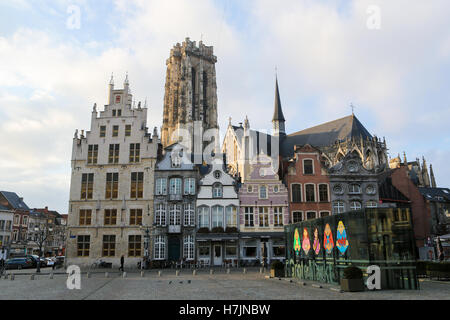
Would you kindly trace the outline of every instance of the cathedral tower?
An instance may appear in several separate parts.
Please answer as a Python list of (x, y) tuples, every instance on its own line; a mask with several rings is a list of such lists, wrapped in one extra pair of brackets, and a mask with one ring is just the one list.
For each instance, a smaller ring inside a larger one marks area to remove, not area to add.
[(165, 89), (162, 134), (162, 143), (164, 147), (178, 141), (175, 136), (177, 129), (188, 129), (191, 134), (190, 139), (192, 139), (194, 130), (194, 122), (203, 129), (195, 128), (196, 136), (202, 129), (204, 133), (207, 129), (214, 128), (218, 128), (217, 119), (217, 92), (215, 66), (217, 59), (213, 54), (213, 46), (205, 46), (200, 40), (198, 48), (195, 41), (190, 41), (188, 37), (182, 44), (177, 43), (170, 52), (170, 56), (166, 63), (167, 67)]

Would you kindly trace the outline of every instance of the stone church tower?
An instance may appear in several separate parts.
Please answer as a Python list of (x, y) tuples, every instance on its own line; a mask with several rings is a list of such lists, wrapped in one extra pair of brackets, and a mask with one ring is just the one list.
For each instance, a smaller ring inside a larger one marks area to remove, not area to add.
[[(217, 91), (215, 65), (217, 58), (213, 53), (213, 46), (205, 46), (200, 40), (198, 48), (196, 42), (186, 39), (181, 46), (178, 42), (171, 50), (170, 57), (166, 62), (167, 66), (165, 89), (163, 117), (162, 136), (161, 141), (164, 147), (178, 141), (176, 129), (188, 129), (191, 134), (189, 138), (193, 143), (194, 121), (196, 126), (195, 130), (196, 134), (203, 134), (207, 129), (214, 128), (218, 128), (217, 119)], [(183, 136), (183, 141), (186, 142), (187, 137)], [(203, 133), (199, 132), (203, 129)]]

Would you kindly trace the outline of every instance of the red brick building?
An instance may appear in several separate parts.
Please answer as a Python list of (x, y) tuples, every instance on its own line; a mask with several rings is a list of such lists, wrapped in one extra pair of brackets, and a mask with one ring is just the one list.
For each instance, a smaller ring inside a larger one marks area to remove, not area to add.
[(411, 209), (416, 243), (416, 247), (420, 248), (426, 245), (427, 238), (431, 235), (431, 215), (424, 198), (419, 189), (410, 178), (409, 175), (408, 166), (402, 165), (395, 169), (394, 169), (391, 176), (393, 185), (411, 201)]
[(321, 160), (320, 151), (308, 144), (301, 146), (295, 146), (294, 157), (289, 160), (285, 165), (287, 172), (285, 172), (285, 181), (288, 187), (290, 197), (289, 198), (290, 222), (292, 223), (331, 215), (330, 184), (329, 178), (325, 167)]

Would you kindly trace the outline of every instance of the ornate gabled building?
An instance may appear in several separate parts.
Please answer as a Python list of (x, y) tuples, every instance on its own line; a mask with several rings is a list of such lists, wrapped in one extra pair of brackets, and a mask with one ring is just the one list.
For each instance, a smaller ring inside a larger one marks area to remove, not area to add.
[(77, 129), (73, 138), (71, 166), (72, 167), (67, 232), (66, 263), (87, 266), (100, 259), (118, 265), (123, 254), (126, 266), (134, 266), (144, 257), (144, 235), (140, 225), (152, 225), (154, 169), (160, 145), (159, 138), (155, 127), (152, 135), (147, 128), (147, 108), (139, 103), (136, 108), (133, 104), (127, 75), (122, 89), (115, 89), (112, 76), (109, 86), (109, 100), (103, 111), (98, 112), (95, 103), (91, 115), (91, 128), (85, 133), (83, 129), (80, 135)]
[(262, 263), (268, 264), (274, 260), (284, 260), (285, 256), (285, 243), (284, 226), (289, 224), (289, 205), (288, 190), (272, 167), (271, 159), (267, 156), (261, 155), (256, 163), (252, 164), (251, 168), (246, 180), (241, 186), (239, 190), (240, 209), (239, 212), (240, 236), (240, 258), (243, 265), (252, 265)]
[[(191, 41), (187, 38), (182, 44), (177, 43), (170, 52), (170, 57), (166, 60), (167, 67), (165, 89), (162, 132), (162, 144), (165, 147), (179, 141), (177, 136), (179, 134), (192, 143), (194, 134), (201, 139), (205, 131), (212, 128), (218, 129), (217, 116), (217, 93), (215, 64), (217, 59), (213, 52), (213, 46), (206, 46), (200, 40), (198, 48), (195, 41)], [(189, 133), (189, 138), (182, 132), (177, 132), (177, 129), (186, 129)], [(184, 146), (188, 144), (188, 141), (183, 141)]]
[(343, 159), (334, 166), (328, 169), (328, 173), (330, 181), (332, 209), (333, 214), (343, 213), (349, 211), (361, 210), (363, 208), (376, 208), (379, 202), (378, 183), (379, 174), (374, 168), (369, 169), (364, 166), (358, 153), (354, 151), (347, 154)]
[(237, 266), (239, 257), (239, 228), (238, 217), (239, 207), (238, 184), (236, 180), (228, 174), (222, 155), (218, 154), (210, 165), (202, 167), (203, 176), (199, 183), (199, 191), (197, 199), (197, 206), (198, 228), (196, 237), (198, 249), (198, 254), (197, 259), (207, 265), (230, 265)]
[(155, 170), (154, 207), (154, 219), (153, 221), (155, 228), (152, 241), (153, 245), (153, 254), (152, 259), (161, 262), (179, 262), (182, 260), (186, 262), (194, 261), (195, 257), (195, 225), (196, 200), (198, 189), (199, 171), (197, 166), (192, 163), (188, 157), (185, 147), (178, 143), (165, 147), (163, 157), (157, 162)]

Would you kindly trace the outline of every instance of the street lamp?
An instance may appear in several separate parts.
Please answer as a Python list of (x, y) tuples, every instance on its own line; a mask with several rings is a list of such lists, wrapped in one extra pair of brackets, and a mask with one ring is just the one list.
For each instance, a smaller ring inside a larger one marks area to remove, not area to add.
[(38, 228), (40, 227), (35, 225), (34, 230), (37, 234), (37, 241), (36, 241), (39, 247), (39, 251), (37, 265), (36, 273), (40, 273), (40, 265), (41, 261), (40, 260), (42, 252), (42, 247), (44, 243), (47, 239), (49, 235), (49, 233), (53, 231), (54, 230), (50, 227), (45, 227), (42, 229)]
[(141, 225), (140, 228), (142, 230), (145, 232), (144, 239), (144, 262), (142, 266), (141, 264), (141, 269), (145, 268), (146, 270), (149, 259), (149, 242), (150, 234), (149, 236), (150, 231), (150, 227)]

